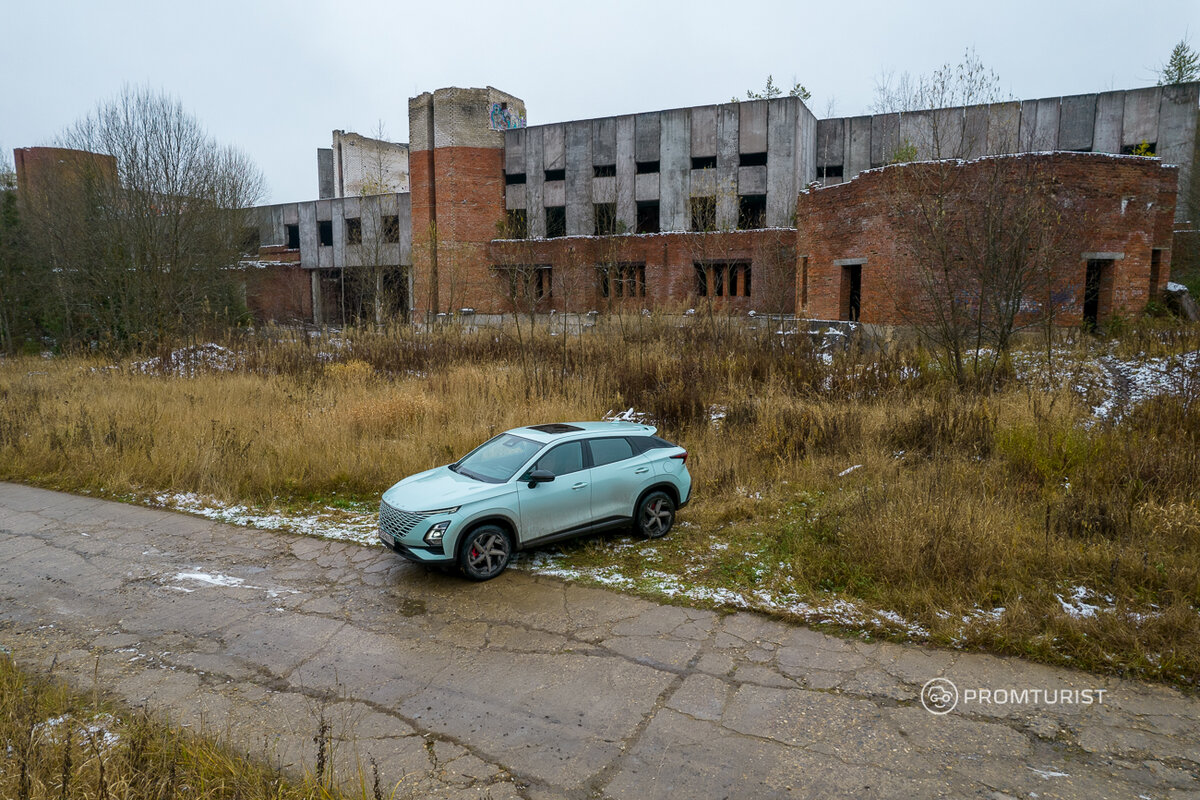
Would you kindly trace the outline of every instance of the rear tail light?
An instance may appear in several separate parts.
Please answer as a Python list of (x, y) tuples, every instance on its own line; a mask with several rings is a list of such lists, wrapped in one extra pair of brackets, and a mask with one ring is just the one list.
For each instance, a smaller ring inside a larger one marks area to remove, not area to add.
[(669, 458), (681, 460), (686, 466), (687, 455), (688, 455), (686, 451), (682, 453), (670, 456)]

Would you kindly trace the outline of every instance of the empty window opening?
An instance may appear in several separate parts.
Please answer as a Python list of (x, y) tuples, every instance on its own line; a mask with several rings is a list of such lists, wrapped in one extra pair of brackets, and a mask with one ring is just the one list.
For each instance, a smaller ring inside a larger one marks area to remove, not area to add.
[(518, 306), (523, 302), (533, 302), (552, 297), (552, 280), (553, 274), (551, 265), (521, 264), (494, 267), (507, 281), (508, 297)]
[(693, 156), (691, 159), (691, 168), (695, 170), (702, 169), (715, 169), (717, 165), (717, 159), (715, 155), (713, 156)]
[(597, 271), (600, 287), (601, 296), (605, 298), (646, 297), (646, 280), (645, 263), (626, 263), (605, 264), (597, 265)]
[(318, 221), (319, 245), (325, 247), (331, 247), (333, 243), (332, 221), (328, 220)]
[(708, 296), (707, 272), (706, 266), (697, 262), (694, 266), (695, 272), (695, 281), (696, 295), (700, 297), (704, 297)]
[(842, 266), (842, 298), (841, 319), (852, 321), (859, 321), (861, 314), (861, 290), (862, 268), (861, 264)]
[(614, 235), (618, 233), (618, 227), (616, 203), (605, 203), (603, 204), (595, 204), (594, 208), (595, 222), (595, 231), (596, 235)]
[(506, 185), (521, 185), (526, 183), (526, 173), (522, 172), (523, 173), (506, 173), (505, 180)]
[(526, 239), (528, 235), (527, 213), (525, 209), (510, 209), (506, 211), (505, 228), (502, 238), (515, 239)]
[(285, 226), (287, 243), (287, 249), (300, 249), (300, 243), (299, 224), (289, 224)]
[(1157, 291), (1161, 268), (1161, 260), (1162, 250), (1158, 248), (1153, 248), (1151, 252), (1151, 257), (1150, 276), (1148, 292), (1148, 299), (1152, 300), (1156, 299)]
[(711, 277), (711, 282), (713, 290), (713, 295), (719, 297), (724, 296), (725, 265), (721, 264), (717, 264), (710, 267)]
[(739, 165), (744, 167), (755, 166), (765, 166), (767, 163), (767, 154), (765, 151), (754, 153), (743, 153), (739, 155)]
[(384, 243), (397, 244), (400, 242), (400, 232), (399, 219), (397, 215), (382, 215), (381, 220), (382, 235)]
[(819, 179), (823, 181), (831, 179), (842, 179), (844, 175), (844, 169), (842, 164), (829, 165), (819, 168), (818, 173)]
[(348, 245), (360, 245), (362, 242), (362, 231), (361, 218), (347, 218), (344, 220), (345, 228), (345, 243)]
[(552, 297), (552, 267), (548, 266), (539, 267), (535, 272), (535, 276), (534, 295), (536, 299), (540, 299)]
[(692, 197), (690, 201), (691, 211), (691, 231), (716, 231), (716, 197)]
[(547, 238), (552, 238), (561, 237), (566, 235), (566, 219), (565, 206), (551, 206), (545, 208), (546, 224), (546, 234)]
[(565, 180), (565, 169), (555, 169), (551, 170), (549, 169), (544, 171), (544, 180), (548, 182), (551, 181), (561, 181)]
[(739, 213), (738, 228), (743, 229), (757, 229), (765, 227), (766, 205), (766, 195), (740, 195), (739, 200)]
[(1086, 329), (1095, 329), (1099, 323), (1102, 315), (1106, 310), (1104, 300), (1106, 286), (1111, 280), (1111, 269), (1112, 261), (1105, 259), (1091, 259), (1087, 263), (1084, 292), (1083, 317), (1083, 324)]
[(656, 173), (660, 171), (660, 163), (657, 159), (653, 161), (639, 161), (635, 162), (635, 170), (636, 174), (645, 174)]
[(700, 297), (749, 297), (752, 291), (751, 266), (750, 262), (740, 261), (729, 262), (722, 261), (718, 262), (694, 262), (696, 295)]
[(1120, 151), (1122, 155), (1135, 155), (1153, 157), (1157, 152), (1157, 141), (1153, 142), (1140, 142), (1135, 144), (1123, 145)]
[(809, 284), (808, 261), (808, 257), (804, 256), (800, 258), (801, 286), (801, 308), (807, 309), (808, 305), (808, 288)]
[(600, 178), (603, 177), (614, 177), (616, 174), (616, 164), (606, 164), (604, 165), (594, 165), (593, 169), (594, 177)]
[(637, 233), (656, 233), (660, 231), (659, 210), (659, 201), (654, 200), (650, 201), (637, 201)]

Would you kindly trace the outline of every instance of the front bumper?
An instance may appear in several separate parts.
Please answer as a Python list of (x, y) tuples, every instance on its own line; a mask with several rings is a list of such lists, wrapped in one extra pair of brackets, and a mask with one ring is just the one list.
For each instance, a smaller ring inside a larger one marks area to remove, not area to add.
[(378, 529), (377, 533), (380, 541), (383, 545), (394, 552), (411, 561), (419, 563), (427, 563), (442, 562), (450, 560), (441, 546), (435, 548), (428, 546), (419, 546), (409, 545), (394, 539), (382, 529)]

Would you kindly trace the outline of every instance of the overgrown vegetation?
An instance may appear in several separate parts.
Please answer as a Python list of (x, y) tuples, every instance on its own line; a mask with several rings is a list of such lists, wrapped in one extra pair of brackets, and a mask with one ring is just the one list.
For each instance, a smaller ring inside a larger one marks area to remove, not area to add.
[[(96, 357), (17, 358), (0, 366), (0, 478), (138, 498), (161, 492), (194, 492), (262, 508), (325, 507), (330, 499), (372, 505), (387, 486), (407, 474), (450, 461), (498, 431), (536, 421), (586, 419), (633, 407), (689, 449), (696, 498), (668, 539), (643, 546), (598, 539), (565, 548), (564, 566), (628, 589), (714, 601), (771, 596), (768, 610), (942, 644), (978, 648), (1189, 684), (1200, 669), (1200, 358), (1175, 359), (1200, 350), (1200, 330), (1159, 322), (1124, 323), (1120, 339), (1077, 338), (1015, 351), (1008, 369), (979, 383), (959, 382), (918, 346), (837, 349), (716, 315), (605, 318), (581, 336), (543, 325), (534, 332), (394, 329), (309, 336), (303, 332), (264, 331), (203, 348), (163, 348), (157, 356), (114, 364)], [(1139, 403), (1105, 363), (1127, 358), (1158, 362), (1165, 393)], [(864, 624), (795, 610), (850, 603)], [(663, 574), (678, 585), (664, 591)]]
[(0, 796), (17, 800), (105, 799), (150, 800), (181, 798), (200, 800), (335, 800), (352, 797), (381, 799), (392, 794), (372, 787), (348, 795), (330, 785), (329, 775), (309, 774), (298, 780), (288, 780), (276, 769), (251, 760), (209, 738), (170, 726), (144, 711), (118, 707), (100, 699), (96, 694), (84, 695), (70, 692), (65, 685), (49, 676), (23, 671), (7, 654), (0, 654), (0, 742), (7, 744), (7, 756), (0, 759)]

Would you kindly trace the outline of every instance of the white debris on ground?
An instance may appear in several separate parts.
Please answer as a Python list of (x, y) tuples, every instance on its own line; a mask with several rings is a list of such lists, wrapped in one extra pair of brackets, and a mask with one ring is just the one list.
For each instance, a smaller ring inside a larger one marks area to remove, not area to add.
[(243, 579), (224, 575), (211, 575), (206, 573), (192, 572), (186, 573), (179, 573), (174, 576), (174, 580), (186, 580), (213, 586), (230, 587), (236, 587), (240, 586), (244, 583)]
[(354, 511), (329, 507), (315, 514), (290, 514), (286, 512), (251, 509), (245, 505), (223, 503), (217, 499), (192, 493), (163, 493), (150, 498), (151, 505), (201, 516), (220, 522), (254, 528), (285, 531), (324, 538), (367, 544), (377, 543), (377, 515), (375, 511)]
[(68, 713), (60, 716), (48, 719), (33, 726), (34, 735), (42, 737), (56, 744), (64, 741), (68, 730), (77, 742), (81, 738), (86, 742), (93, 742), (101, 749), (107, 749), (117, 744), (120, 740), (119, 735), (110, 730), (119, 721), (110, 714), (105, 713), (96, 715), (86, 720), (80, 720)]
[(850, 467), (844, 470), (838, 474), (838, 477), (844, 477), (849, 474), (862, 467), (862, 464), (858, 464)]
[(166, 357), (154, 357), (146, 360), (130, 362), (130, 371), (146, 374), (165, 374), (180, 377), (191, 377), (198, 374), (210, 372), (230, 372), (236, 369), (243, 359), (238, 353), (214, 343), (207, 343), (175, 349)]

